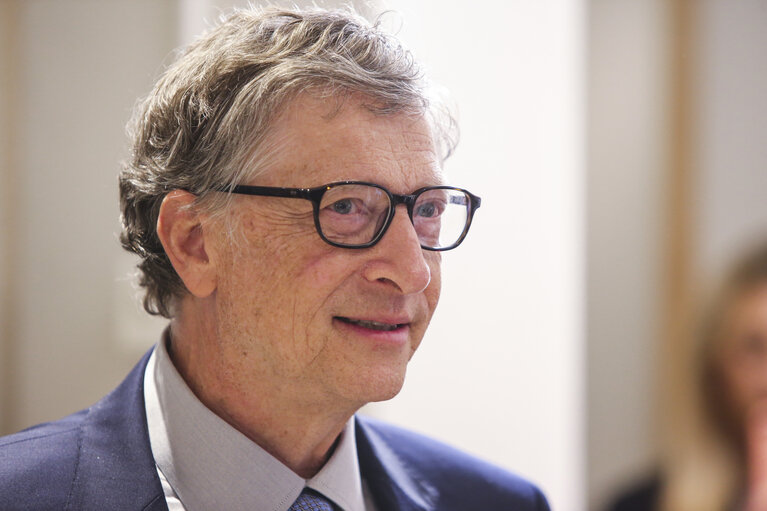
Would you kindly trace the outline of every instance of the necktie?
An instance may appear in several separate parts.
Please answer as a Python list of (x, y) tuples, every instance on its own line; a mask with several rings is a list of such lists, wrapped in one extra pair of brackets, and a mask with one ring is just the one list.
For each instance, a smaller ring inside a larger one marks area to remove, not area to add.
[(319, 493), (309, 488), (304, 488), (304, 489), (298, 498), (291, 506), (288, 511), (334, 511), (333, 505)]

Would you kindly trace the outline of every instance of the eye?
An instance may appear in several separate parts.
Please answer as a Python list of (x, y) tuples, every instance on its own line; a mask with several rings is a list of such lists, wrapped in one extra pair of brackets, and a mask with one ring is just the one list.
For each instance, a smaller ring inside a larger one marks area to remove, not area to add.
[(330, 209), (334, 212), (342, 215), (346, 215), (352, 213), (355, 209), (354, 203), (352, 199), (344, 199), (333, 202), (330, 206)]
[(419, 217), (429, 218), (436, 217), (440, 215), (444, 209), (444, 205), (435, 201), (431, 201), (420, 204), (419, 203), (415, 209), (414, 214)]

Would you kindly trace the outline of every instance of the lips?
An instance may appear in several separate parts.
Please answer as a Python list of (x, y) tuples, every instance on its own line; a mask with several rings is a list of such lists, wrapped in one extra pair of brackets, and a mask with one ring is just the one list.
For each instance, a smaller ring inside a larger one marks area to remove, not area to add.
[(348, 324), (353, 325), (372, 330), (381, 331), (393, 331), (407, 326), (407, 323), (392, 323), (369, 320), (363, 320), (344, 317), (336, 316), (335, 319)]

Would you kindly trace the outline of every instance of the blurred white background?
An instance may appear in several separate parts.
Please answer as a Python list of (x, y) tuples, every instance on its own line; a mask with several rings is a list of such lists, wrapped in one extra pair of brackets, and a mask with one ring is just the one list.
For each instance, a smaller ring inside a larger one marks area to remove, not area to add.
[[(428, 433), (512, 469), (541, 485), (558, 511), (598, 509), (618, 486), (651, 466), (656, 452), (658, 371), (669, 238), (669, 176), (676, 172), (671, 155), (681, 147), (691, 154), (690, 201), (678, 206), (691, 212), (689, 263), (702, 280), (719, 269), (742, 246), (767, 235), (767, 151), (763, 142), (767, 127), (767, 3), (763, 0), (537, 0), (491, 0), (485, 2), (381, 0), (355, 4), (367, 17), (392, 8), (384, 20), (414, 52), (432, 78), (449, 90), (458, 110), (463, 140), (446, 167), (451, 181), (484, 197), (466, 244), (445, 256), (443, 299), (422, 347), (412, 362), (405, 388), (392, 402), (370, 405), (365, 411)], [(128, 144), (123, 130), (133, 106), (173, 58), (172, 49), (187, 42), (237, 2), (220, 0), (0, 0), (0, 430), (5, 433), (88, 406), (120, 381), (142, 352), (155, 342), (162, 323), (142, 315), (129, 277), (134, 261), (119, 249), (116, 175)], [(681, 137), (671, 129), (681, 72), (693, 109)], [(672, 65), (671, 54), (679, 49), (675, 7), (685, 4), (684, 19), (696, 29), (681, 47), (688, 53), (684, 70)]]

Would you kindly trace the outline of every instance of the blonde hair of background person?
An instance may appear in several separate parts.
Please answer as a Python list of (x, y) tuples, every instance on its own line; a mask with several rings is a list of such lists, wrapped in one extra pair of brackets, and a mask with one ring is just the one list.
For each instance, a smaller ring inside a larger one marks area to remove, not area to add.
[(664, 511), (722, 511), (726, 509), (765, 510), (764, 489), (767, 479), (763, 466), (765, 457), (765, 423), (764, 403), (767, 398), (767, 243), (745, 255), (724, 278), (688, 341), (688, 353), (678, 370), (673, 408), (666, 411), (670, 418), (662, 469), (663, 482), (660, 497), (660, 508)]

